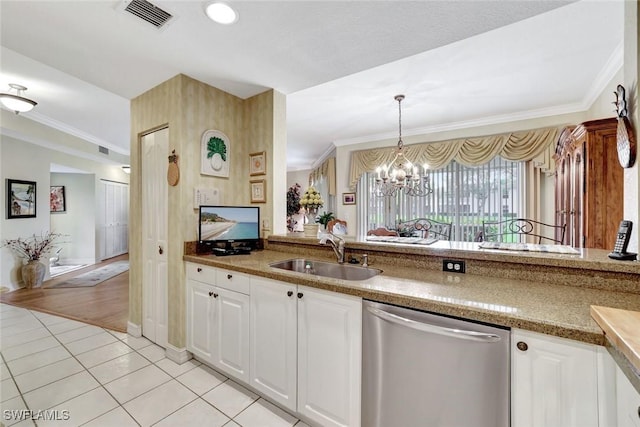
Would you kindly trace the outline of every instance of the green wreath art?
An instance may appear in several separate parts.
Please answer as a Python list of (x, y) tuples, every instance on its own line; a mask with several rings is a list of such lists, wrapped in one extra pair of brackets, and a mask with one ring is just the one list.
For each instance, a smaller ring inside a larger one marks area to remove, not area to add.
[(212, 158), (214, 154), (220, 154), (222, 160), (226, 162), (226, 146), (224, 142), (221, 138), (217, 137), (211, 137), (207, 144), (207, 157), (208, 159)]

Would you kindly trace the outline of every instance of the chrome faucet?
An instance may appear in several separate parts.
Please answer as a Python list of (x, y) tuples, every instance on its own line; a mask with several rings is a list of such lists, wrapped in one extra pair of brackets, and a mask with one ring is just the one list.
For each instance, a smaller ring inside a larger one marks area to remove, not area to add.
[[(333, 250), (337, 258), (337, 262), (342, 265), (345, 261), (345, 241), (340, 237), (331, 233), (329, 234), (324, 234), (319, 243), (321, 244), (325, 244), (329, 243)], [(338, 243), (335, 242), (334, 238), (338, 240)]]

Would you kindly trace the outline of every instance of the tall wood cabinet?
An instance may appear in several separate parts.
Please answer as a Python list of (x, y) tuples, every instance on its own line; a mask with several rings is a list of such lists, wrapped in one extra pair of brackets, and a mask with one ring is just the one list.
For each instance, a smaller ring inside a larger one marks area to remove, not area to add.
[(620, 222), (623, 216), (623, 170), (618, 161), (616, 146), (617, 118), (587, 121), (575, 127), (568, 127), (563, 130), (558, 141), (555, 154), (556, 168), (555, 192), (556, 206), (556, 225), (567, 224), (563, 243), (578, 248), (591, 248), (612, 249)]

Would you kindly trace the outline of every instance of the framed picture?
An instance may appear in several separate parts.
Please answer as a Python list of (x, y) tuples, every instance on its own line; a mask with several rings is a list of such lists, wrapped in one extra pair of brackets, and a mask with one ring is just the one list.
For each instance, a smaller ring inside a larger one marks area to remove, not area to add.
[(251, 180), (250, 185), (251, 203), (266, 203), (266, 180)]
[(66, 212), (65, 195), (65, 186), (50, 186), (50, 212)]
[(266, 151), (257, 153), (252, 153), (248, 156), (250, 156), (250, 166), (249, 170), (251, 175), (262, 175), (266, 174)]
[(208, 130), (203, 133), (201, 144), (201, 174), (229, 178), (230, 158), (230, 142), (227, 136), (222, 132), (215, 130)]
[(7, 179), (7, 219), (22, 218), (32, 218), (36, 217), (36, 182)]
[(342, 201), (343, 205), (351, 205), (356, 204), (356, 194), (354, 193), (343, 193), (342, 196)]

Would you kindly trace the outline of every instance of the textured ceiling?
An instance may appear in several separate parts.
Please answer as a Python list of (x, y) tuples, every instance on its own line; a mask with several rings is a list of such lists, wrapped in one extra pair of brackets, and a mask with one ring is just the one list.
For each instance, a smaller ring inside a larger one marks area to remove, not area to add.
[(397, 131), (397, 110), (392, 96), (401, 92), (407, 94), (405, 129), (430, 129), (446, 126), (462, 126), (484, 118), (504, 119), (513, 113), (579, 108), (586, 103), (597, 77), (605, 72), (622, 40), (622, 2), (494, 1), (242, 1), (230, 2), (240, 13), (239, 21), (233, 26), (214, 25), (203, 13), (204, 2), (182, 1), (154, 1), (176, 17), (160, 31), (122, 11), (124, 2), (114, 1), (0, 1), (0, 86), (15, 82), (29, 87), (27, 94), (40, 103), (27, 117), (121, 152), (128, 152), (129, 100), (181, 72), (244, 99), (272, 87), (288, 96), (288, 166), (292, 169), (308, 167), (330, 147), (376, 135), (390, 135)]

